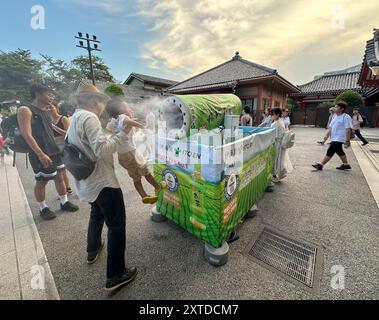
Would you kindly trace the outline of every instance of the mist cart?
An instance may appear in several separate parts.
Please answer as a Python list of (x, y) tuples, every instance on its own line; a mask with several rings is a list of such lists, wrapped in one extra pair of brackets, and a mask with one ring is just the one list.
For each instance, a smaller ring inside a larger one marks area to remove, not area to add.
[(160, 193), (156, 206), (152, 211), (152, 220), (157, 222), (169, 219), (205, 242), (205, 258), (210, 264), (218, 266), (227, 263), (229, 247), (226, 241), (239, 224), (241, 220), (254, 206), (269, 185), (275, 152), (274, 146), (275, 132), (272, 128), (238, 127), (239, 115), (242, 109), (240, 99), (231, 93), (222, 95), (191, 95), (170, 97), (160, 106), (160, 121), (164, 123), (156, 136), (154, 174), (157, 181), (165, 180), (168, 187)]

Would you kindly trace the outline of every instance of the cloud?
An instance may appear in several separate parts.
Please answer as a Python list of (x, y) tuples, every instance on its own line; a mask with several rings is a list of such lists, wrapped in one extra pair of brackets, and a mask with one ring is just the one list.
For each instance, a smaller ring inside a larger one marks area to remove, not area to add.
[[(125, 1), (121, 0), (103, 0), (99, 1), (87, 0), (68, 0), (70, 1), (65, 0), (64, 3), (70, 2), (78, 5), (90, 7), (101, 10), (102, 11), (106, 13), (112, 14), (120, 12), (125, 10), (127, 5), (126, 6)], [(61, 2), (63, 1), (59, 0), (57, 0)]]
[[(221, 0), (217, 1), (209, 0), (190, 1), (186, 0), (138, 0), (139, 15), (151, 23), (149, 40), (145, 42), (140, 56), (147, 61), (149, 67), (163, 69), (175, 75), (177, 79), (184, 79), (230, 59), (238, 50), (243, 58), (274, 68), (297, 83), (301, 83), (314, 75), (309, 73), (329, 67), (328, 60), (333, 61), (342, 61), (351, 60), (351, 64), (361, 63), (365, 41), (370, 37), (375, 26), (379, 6), (376, 0), (367, 0), (363, 3), (352, 0), (341, 0), (337, 3), (326, 0), (293, 1), (275, 0), (243, 0), (237, 1)], [(306, 65), (307, 59), (309, 64), (307, 71), (297, 70), (297, 65)], [(358, 61), (352, 61), (358, 57)]]

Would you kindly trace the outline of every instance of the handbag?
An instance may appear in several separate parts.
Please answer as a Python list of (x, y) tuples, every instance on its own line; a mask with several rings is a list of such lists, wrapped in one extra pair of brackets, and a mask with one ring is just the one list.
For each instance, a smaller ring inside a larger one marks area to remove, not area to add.
[(63, 150), (63, 155), (62, 160), (65, 165), (67, 169), (73, 176), (77, 180), (83, 180), (88, 178), (93, 172), (95, 168), (96, 162), (91, 159), (81, 150), (76, 146), (68, 142), (67, 136)]

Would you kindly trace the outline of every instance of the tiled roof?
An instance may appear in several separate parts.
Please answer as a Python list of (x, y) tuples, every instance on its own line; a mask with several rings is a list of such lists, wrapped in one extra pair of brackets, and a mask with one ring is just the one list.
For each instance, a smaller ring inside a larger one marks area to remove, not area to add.
[(329, 75), (324, 75), (310, 82), (303, 85), (298, 86), (301, 91), (301, 94), (324, 93), (335, 93), (342, 92), (348, 90), (353, 90), (362, 91), (361, 87), (357, 83), (360, 73), (361, 72), (349, 72), (347, 73), (336, 73)]
[(363, 61), (361, 67), (361, 73), (359, 79), (359, 83), (362, 83), (363, 79), (364, 67), (365, 69), (366, 63), (368, 67), (375, 66), (379, 66), (379, 29), (374, 29), (374, 37), (366, 42), (366, 47), (364, 56)]
[(226, 62), (175, 85), (167, 89), (171, 92), (177, 92), (204, 89), (212, 87), (218, 87), (227, 86), (233, 84), (235, 81), (251, 79), (268, 76), (277, 75), (277, 71), (273, 69), (242, 59), (237, 51), (235, 56), (230, 60)]
[(145, 82), (159, 84), (169, 87), (170, 86), (172, 86), (178, 83), (178, 82), (166, 79), (160, 78), (142, 74), (136, 73), (131, 73), (128, 78), (124, 83), (124, 84), (128, 84), (129, 82), (133, 77), (143, 81)]

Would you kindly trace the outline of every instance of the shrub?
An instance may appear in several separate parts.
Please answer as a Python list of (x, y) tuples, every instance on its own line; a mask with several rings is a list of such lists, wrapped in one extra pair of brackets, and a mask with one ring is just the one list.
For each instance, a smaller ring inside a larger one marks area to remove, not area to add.
[(335, 103), (333, 102), (323, 102), (317, 106), (319, 107), (317, 108), (329, 109), (330, 109), (330, 108), (335, 106)]
[(348, 106), (352, 108), (359, 108), (363, 106), (364, 106), (364, 100), (362, 96), (357, 92), (352, 90), (350, 90), (342, 93), (338, 96), (336, 97), (335, 102), (337, 103), (342, 100), (348, 103)]
[(124, 93), (122, 89), (118, 86), (114, 84), (112, 84), (105, 89), (105, 93), (111, 97), (112, 98), (120, 97), (124, 96)]

